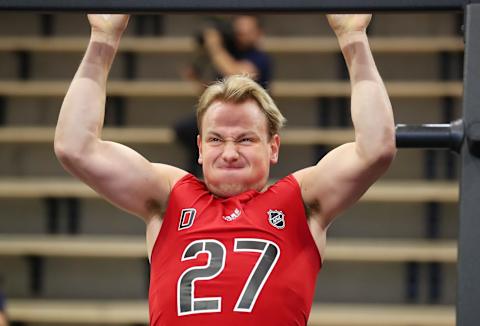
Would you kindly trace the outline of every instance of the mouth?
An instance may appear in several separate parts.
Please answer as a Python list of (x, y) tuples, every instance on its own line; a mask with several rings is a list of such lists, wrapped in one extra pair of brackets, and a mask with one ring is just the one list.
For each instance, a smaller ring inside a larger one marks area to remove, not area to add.
[(222, 166), (218, 167), (218, 169), (223, 170), (239, 170), (245, 167), (243, 166)]

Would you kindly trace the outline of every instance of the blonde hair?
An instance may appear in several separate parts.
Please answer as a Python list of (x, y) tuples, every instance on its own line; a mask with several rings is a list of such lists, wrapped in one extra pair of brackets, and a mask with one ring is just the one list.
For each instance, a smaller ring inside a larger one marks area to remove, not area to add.
[(204, 91), (199, 100), (196, 113), (197, 117), (197, 126), (201, 135), (202, 119), (206, 112), (213, 102), (220, 101), (234, 103), (242, 103), (248, 100), (252, 100), (256, 101), (260, 109), (267, 117), (269, 137), (271, 137), (279, 132), (286, 122), (286, 120), (266, 90), (249, 77), (244, 75), (233, 75), (227, 77), (212, 84)]

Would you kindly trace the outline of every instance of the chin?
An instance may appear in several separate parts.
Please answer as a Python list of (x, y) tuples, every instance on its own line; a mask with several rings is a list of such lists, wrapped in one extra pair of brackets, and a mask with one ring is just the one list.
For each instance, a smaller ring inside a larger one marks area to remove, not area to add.
[(219, 187), (214, 187), (211, 191), (217, 196), (226, 198), (229, 197), (235, 196), (249, 190), (249, 188), (239, 184), (231, 183), (223, 183), (218, 186)]
[(209, 190), (216, 196), (225, 198), (234, 196), (250, 190), (262, 191), (265, 183), (263, 179), (255, 179), (250, 175), (228, 174), (216, 174), (215, 177), (210, 176), (210, 178), (206, 177), (205, 181)]
[(210, 178), (219, 181), (224, 181), (232, 183), (242, 183), (249, 182), (252, 178), (252, 173), (250, 169), (244, 168), (225, 168), (227, 169), (220, 168), (210, 172), (209, 174)]
[(251, 175), (247, 175), (244, 170), (243, 173), (238, 173), (241, 172), (237, 170), (235, 171), (223, 171), (220, 173), (216, 173), (213, 175), (205, 175), (205, 181), (210, 191), (216, 195), (220, 197), (229, 197), (234, 196), (251, 189), (254, 189), (255, 183), (252, 183)]

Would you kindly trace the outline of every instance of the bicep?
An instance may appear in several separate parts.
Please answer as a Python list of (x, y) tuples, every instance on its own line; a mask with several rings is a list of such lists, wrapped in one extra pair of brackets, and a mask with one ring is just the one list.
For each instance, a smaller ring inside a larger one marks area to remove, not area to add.
[(316, 165), (299, 172), (299, 181), (301, 186), (303, 199), (306, 204), (316, 210), (315, 214), (321, 219), (322, 226), (326, 228), (331, 222), (335, 216), (355, 203), (368, 189), (386, 170), (385, 165), (367, 161), (363, 159), (357, 154), (354, 143), (347, 143), (331, 151)]
[(106, 141), (99, 141), (91, 151), (69, 168), (72, 173), (113, 204), (142, 218), (147, 219), (159, 211), (165, 204), (173, 183), (187, 172), (170, 166), (161, 164), (153, 164), (131, 148), (117, 143)]

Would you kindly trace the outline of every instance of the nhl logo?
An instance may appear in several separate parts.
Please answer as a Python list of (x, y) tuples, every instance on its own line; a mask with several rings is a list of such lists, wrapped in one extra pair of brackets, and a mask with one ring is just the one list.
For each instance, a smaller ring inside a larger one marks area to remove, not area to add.
[(274, 227), (278, 229), (284, 229), (285, 227), (285, 215), (282, 211), (274, 210), (269, 210), (268, 213), (268, 219), (270, 224)]

